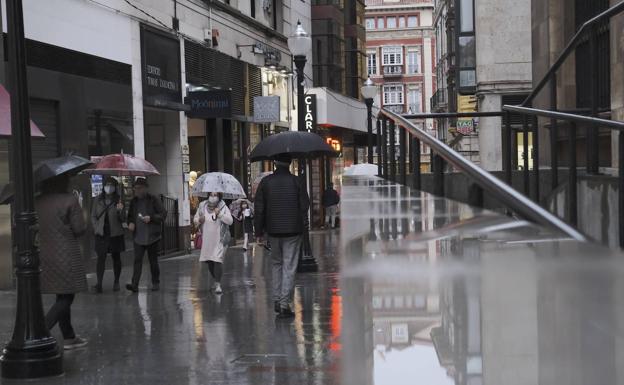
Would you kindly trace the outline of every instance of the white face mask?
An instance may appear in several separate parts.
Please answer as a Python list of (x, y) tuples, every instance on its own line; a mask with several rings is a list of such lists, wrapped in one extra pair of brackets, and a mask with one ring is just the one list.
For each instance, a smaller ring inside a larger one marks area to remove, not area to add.
[(219, 197), (214, 196), (211, 196), (208, 198), (208, 202), (214, 204), (219, 202)]
[(111, 194), (115, 192), (115, 186), (109, 185), (108, 185), (104, 187), (104, 190), (106, 194)]

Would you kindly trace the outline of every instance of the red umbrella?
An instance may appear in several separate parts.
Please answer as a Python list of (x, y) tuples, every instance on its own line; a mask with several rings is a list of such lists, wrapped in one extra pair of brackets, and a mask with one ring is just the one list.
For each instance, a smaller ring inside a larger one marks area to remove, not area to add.
[(149, 162), (144, 159), (125, 154), (112, 154), (103, 156), (99, 159), (95, 158), (94, 160), (96, 163), (94, 167), (85, 170), (84, 173), (95, 175), (137, 176), (141, 176), (160, 175), (157, 169)]
[[(10, 96), (6, 89), (0, 84), (0, 137), (11, 136), (11, 124), (10, 101)], [(43, 138), (44, 135), (31, 119), (30, 123), (31, 137), (39, 137)]]

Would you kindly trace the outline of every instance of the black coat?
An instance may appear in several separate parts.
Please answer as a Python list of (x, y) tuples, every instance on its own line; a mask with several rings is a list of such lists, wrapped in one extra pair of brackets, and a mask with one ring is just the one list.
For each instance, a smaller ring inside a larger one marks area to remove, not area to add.
[(328, 188), (328, 189), (324, 191), (322, 198), (322, 205), (325, 207), (333, 206), (339, 204), (340, 200), (340, 198), (338, 192), (332, 188)]
[(309, 197), (299, 178), (291, 174), (286, 167), (278, 167), (274, 173), (262, 179), (256, 193), (254, 205), (255, 210), (254, 217), (256, 234), (261, 236), (267, 234), (274, 236), (281, 236), (302, 234), (307, 226), (307, 215), (310, 205)]
[[(147, 212), (141, 214), (146, 216), (150, 216), (149, 231), (149, 242), (152, 243), (158, 241), (162, 235), (162, 225), (167, 215), (167, 213), (162, 204), (161, 200), (157, 197), (148, 193), (146, 197), (150, 203), (148, 205)], [(131, 200), (127, 216), (127, 220), (128, 224), (134, 223), (135, 224), (139, 222), (138, 213), (136, 209), (138, 198), (136, 197)], [(136, 230), (134, 234), (136, 237)]]

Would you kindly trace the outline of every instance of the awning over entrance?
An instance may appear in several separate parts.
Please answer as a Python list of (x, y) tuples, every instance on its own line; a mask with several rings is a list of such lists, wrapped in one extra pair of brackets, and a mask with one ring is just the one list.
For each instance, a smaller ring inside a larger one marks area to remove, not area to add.
[[(11, 136), (11, 125), (10, 102), (10, 98), (9, 94), (5, 88), (0, 84), (0, 137), (4, 137)], [(40, 130), (35, 123), (31, 120), (30, 122), (31, 136), (36, 137), (43, 137), (45, 136)]]
[[(321, 126), (331, 127), (336, 126), (362, 132), (367, 132), (367, 111), (365, 103), (359, 100), (342, 95), (325, 87), (318, 87), (310, 89), (309, 94), (316, 94), (317, 104), (317, 124)], [(377, 116), (378, 108), (373, 106), (373, 117)]]

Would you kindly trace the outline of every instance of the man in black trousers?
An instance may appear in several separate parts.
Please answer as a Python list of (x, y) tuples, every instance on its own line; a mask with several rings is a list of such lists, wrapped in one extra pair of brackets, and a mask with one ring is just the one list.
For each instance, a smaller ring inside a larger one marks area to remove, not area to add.
[(159, 198), (149, 193), (148, 190), (149, 186), (146, 179), (140, 178), (135, 181), (134, 187), (135, 195), (130, 204), (127, 219), (129, 230), (134, 234), (134, 252), (135, 256), (132, 282), (125, 286), (129, 291), (138, 292), (138, 287), (142, 272), (144, 254), (147, 252), (150, 265), (152, 284), (152, 291), (158, 291), (160, 288), (160, 272), (158, 262), (158, 250), (159, 242), (162, 236), (162, 224), (166, 217), (166, 212)]

